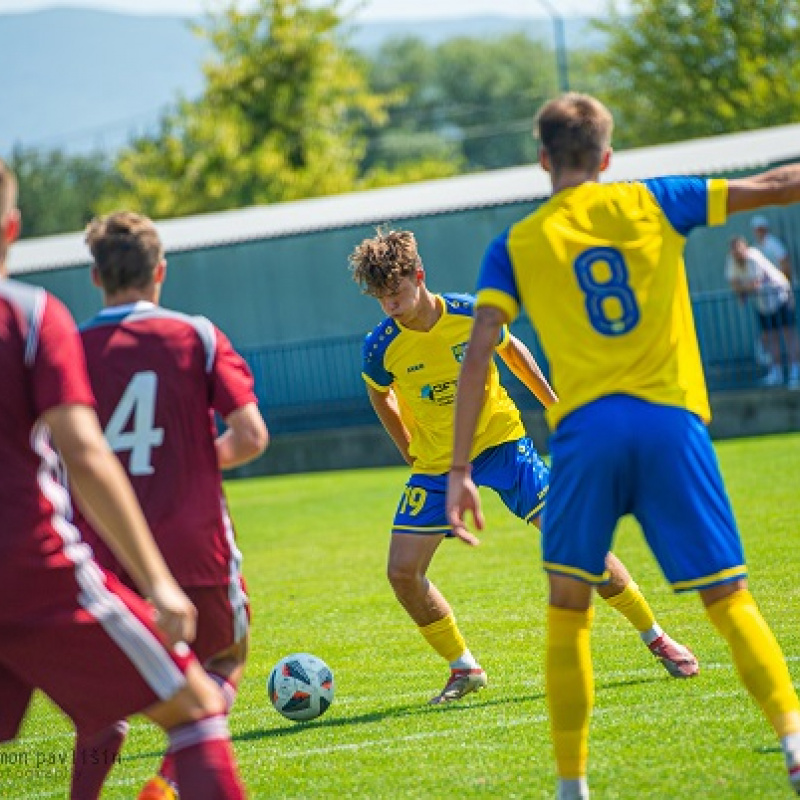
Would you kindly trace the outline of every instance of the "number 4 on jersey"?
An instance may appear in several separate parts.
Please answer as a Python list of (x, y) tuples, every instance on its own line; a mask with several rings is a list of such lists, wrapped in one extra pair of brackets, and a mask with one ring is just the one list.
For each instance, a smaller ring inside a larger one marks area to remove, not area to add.
[(143, 371), (135, 374), (126, 388), (105, 429), (105, 435), (109, 445), (115, 453), (130, 451), (128, 471), (130, 475), (136, 476), (153, 474), (154, 470), (151, 463), (151, 450), (162, 445), (164, 438), (164, 428), (154, 428), (155, 409), (158, 380), (157, 375), (151, 371)]

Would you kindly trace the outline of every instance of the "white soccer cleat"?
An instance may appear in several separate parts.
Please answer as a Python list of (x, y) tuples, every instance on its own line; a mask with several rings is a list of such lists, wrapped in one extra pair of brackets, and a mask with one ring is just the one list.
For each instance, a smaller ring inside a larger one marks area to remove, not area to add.
[(485, 671), (479, 667), (470, 669), (453, 669), (449, 678), (442, 692), (430, 700), (429, 704), (441, 704), (458, 700), (472, 692), (481, 690), (487, 685), (488, 681)]

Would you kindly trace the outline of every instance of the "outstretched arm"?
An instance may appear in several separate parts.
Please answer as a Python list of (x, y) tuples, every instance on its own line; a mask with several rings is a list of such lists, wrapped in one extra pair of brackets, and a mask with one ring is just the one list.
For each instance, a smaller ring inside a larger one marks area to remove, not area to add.
[(394, 442), (406, 463), (413, 467), (413, 460), (409, 451), (411, 437), (403, 422), (401, 417), (397, 398), (393, 389), (383, 392), (368, 384), (367, 389), (370, 401), (376, 413), (387, 432)]
[(195, 632), (196, 610), (172, 577), (153, 539), (129, 481), (120, 463), (107, 444), (94, 411), (87, 406), (74, 405), (50, 408), (42, 418), (50, 429), (53, 441), (66, 465), (75, 496), (87, 518), (109, 546), (145, 596), (149, 597), (158, 611), (158, 624), (173, 644), (179, 641), (192, 642)]
[(529, 390), (540, 402), (546, 409), (558, 402), (557, 396), (542, 372), (538, 364), (527, 346), (520, 340), (509, 333), (509, 338), (506, 347), (499, 351), (499, 355), (511, 371)]
[(453, 460), (448, 480), (447, 505), (448, 520), (453, 527), (453, 533), (468, 544), (477, 545), (479, 540), (466, 528), (465, 512), (469, 511), (472, 515), (477, 529), (482, 530), (484, 523), (479, 495), (472, 479), (469, 459), (477, 423), (483, 406), (487, 373), (502, 326), (506, 322), (504, 313), (497, 308), (479, 307), (476, 312), (470, 339), (461, 369), (457, 390), (454, 429)]
[(729, 180), (728, 189), (727, 212), (732, 213), (750, 210), (770, 205), (786, 205), (800, 201), (800, 164), (785, 165), (748, 177)]

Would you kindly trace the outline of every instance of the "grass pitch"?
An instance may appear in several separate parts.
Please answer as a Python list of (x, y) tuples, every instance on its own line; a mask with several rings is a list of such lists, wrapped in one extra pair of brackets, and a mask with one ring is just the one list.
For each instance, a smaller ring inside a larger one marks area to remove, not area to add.
[[(539, 564), (538, 534), (510, 516), (491, 493), (485, 494), (488, 528), (478, 549), (446, 541), (434, 560), (431, 577), (450, 600), (469, 645), (489, 674), (489, 688), (445, 708), (425, 705), (447, 678), (447, 667), (425, 644), (395, 600), (385, 577), (388, 530), (407, 470), (399, 468), (244, 480), (229, 483), (227, 489), (242, 548), (254, 612), (252, 655), (231, 721), (238, 761), (252, 798), (553, 798), (554, 776), (543, 687), (545, 580)], [(670, 679), (625, 621), (600, 601), (593, 636), (597, 696), (590, 741), (590, 783), (598, 800), (689, 797), (728, 800), (790, 797), (778, 745), (754, 704), (741, 689), (721, 639), (716, 637), (695, 596), (670, 593), (632, 520), (622, 522), (615, 547), (648, 597), (663, 628), (693, 648), (701, 661), (701, 676), (689, 682)], [(745, 543), (754, 594), (783, 647), (795, 677), (800, 677), (800, 638), (798, 627), (797, 541), (800, 516), (800, 438), (800, 434), (719, 443), (717, 450)], [(67, 795), (72, 742), (70, 724), (48, 701), (38, 697), (18, 740), (0, 748), (0, 798), (62, 798)], [(308, 723), (289, 723), (271, 708), (264, 683), (278, 658), (295, 651), (314, 652), (334, 668), (337, 698), (327, 715)], [(165, 740), (159, 731), (138, 718), (102, 797), (131, 799), (156, 768)]]

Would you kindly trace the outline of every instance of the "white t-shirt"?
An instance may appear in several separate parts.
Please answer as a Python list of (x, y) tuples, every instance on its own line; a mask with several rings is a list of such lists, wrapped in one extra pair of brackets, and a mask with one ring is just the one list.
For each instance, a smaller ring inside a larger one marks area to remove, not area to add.
[(747, 248), (747, 254), (744, 264), (740, 266), (729, 254), (726, 265), (726, 278), (731, 282), (742, 281), (756, 286), (753, 292), (754, 303), (758, 312), (762, 314), (772, 314), (788, 301), (790, 289), (789, 281), (779, 268), (774, 265), (760, 250), (753, 246)]
[(770, 261), (775, 265), (779, 266), (781, 261), (788, 256), (788, 251), (780, 239), (768, 232), (762, 242), (755, 242), (754, 246)]

